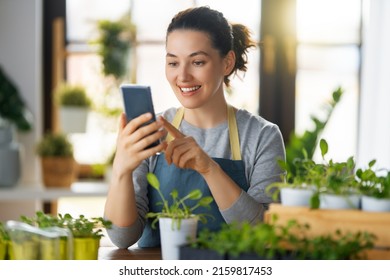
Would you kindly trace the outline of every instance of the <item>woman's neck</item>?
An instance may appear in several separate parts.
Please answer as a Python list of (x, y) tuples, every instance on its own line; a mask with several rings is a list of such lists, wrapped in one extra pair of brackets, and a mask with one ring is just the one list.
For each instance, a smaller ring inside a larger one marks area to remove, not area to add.
[(189, 123), (197, 127), (206, 129), (208, 128), (212, 128), (226, 121), (227, 119), (227, 104), (224, 98), (218, 101), (218, 103), (214, 102), (210, 102), (206, 104), (201, 107), (192, 109), (185, 109), (184, 114), (184, 119)]

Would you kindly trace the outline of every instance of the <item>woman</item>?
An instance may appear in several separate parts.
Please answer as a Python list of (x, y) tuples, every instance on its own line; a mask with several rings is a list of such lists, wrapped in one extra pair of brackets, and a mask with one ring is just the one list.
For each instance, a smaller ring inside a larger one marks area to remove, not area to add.
[[(237, 109), (227, 104), (224, 94), (224, 84), (229, 87), (229, 77), (239, 71), (246, 71), (248, 49), (255, 46), (246, 27), (238, 24), (230, 25), (220, 12), (204, 7), (197, 7), (180, 12), (172, 20), (167, 30), (166, 41), (166, 77), (182, 106), (180, 109), (171, 108), (161, 114), (157, 121), (146, 126), (139, 127), (152, 118), (150, 114), (143, 115), (126, 124), (126, 117), (122, 114), (119, 129), (116, 154), (113, 166), (113, 176), (105, 207), (105, 217), (113, 222), (113, 228), (107, 233), (115, 245), (121, 248), (126, 248), (137, 242), (140, 247), (151, 247), (159, 245), (159, 230), (153, 230), (145, 217), (146, 213), (154, 210), (158, 197), (148, 185), (146, 179), (147, 172), (153, 172), (159, 178), (161, 188), (167, 196), (173, 188), (178, 188), (181, 195), (195, 188), (201, 189), (204, 195), (213, 195), (214, 202), (209, 213), (215, 217), (203, 226), (213, 230), (218, 230), (222, 223), (247, 220), (253, 223), (261, 221), (271, 199), (264, 191), (266, 186), (280, 179), (281, 172), (276, 160), (285, 158), (285, 151), (279, 127), (242, 109)], [(168, 132), (169, 136), (156, 147), (144, 149), (156, 140), (165, 137)]]

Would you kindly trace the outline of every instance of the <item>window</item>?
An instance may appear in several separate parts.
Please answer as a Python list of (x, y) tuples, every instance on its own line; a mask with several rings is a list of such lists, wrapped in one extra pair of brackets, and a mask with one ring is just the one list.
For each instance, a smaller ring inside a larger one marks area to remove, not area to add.
[(336, 160), (346, 160), (349, 156), (356, 155), (357, 142), (358, 107), (360, 62), (361, 30), (361, 16), (362, 12), (361, 1), (351, 0), (340, 1), (334, 0), (319, 0), (315, 1), (305, 0), (297, 0), (297, 66), (296, 89), (296, 132), (301, 133), (306, 129), (311, 129), (310, 115), (318, 116), (321, 106), (331, 98), (331, 92), (340, 85), (345, 91), (343, 96), (326, 128), (322, 136), (329, 142), (329, 158)]

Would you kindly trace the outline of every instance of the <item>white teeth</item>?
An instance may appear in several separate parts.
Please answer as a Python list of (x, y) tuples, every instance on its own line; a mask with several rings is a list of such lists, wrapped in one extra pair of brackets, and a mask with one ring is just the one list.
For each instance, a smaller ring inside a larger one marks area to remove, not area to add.
[(196, 90), (200, 88), (200, 86), (194, 86), (196, 87), (186, 88), (182, 88), (180, 89), (184, 92), (188, 92)]

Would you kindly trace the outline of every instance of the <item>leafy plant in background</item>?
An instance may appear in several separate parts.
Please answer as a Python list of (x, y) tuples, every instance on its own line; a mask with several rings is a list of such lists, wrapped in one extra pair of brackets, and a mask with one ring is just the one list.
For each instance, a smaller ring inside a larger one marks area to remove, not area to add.
[[(160, 189), (160, 184), (157, 177), (152, 173), (147, 173), (147, 180), (152, 187), (156, 189), (161, 198), (161, 202), (159, 204), (163, 206), (160, 212), (151, 212), (147, 213), (146, 218), (153, 218), (152, 225), (153, 228), (157, 222), (159, 218), (172, 218), (174, 222), (172, 225), (176, 224), (179, 230), (182, 219), (187, 219), (192, 217), (196, 217), (202, 222), (206, 223), (206, 214), (194, 214), (193, 211), (199, 207), (208, 207), (213, 200), (211, 196), (202, 197), (202, 194), (200, 190), (196, 189), (192, 191), (187, 195), (182, 198), (178, 198), (178, 192), (175, 188), (169, 195), (173, 198), (172, 203), (169, 203), (167, 199), (163, 195)], [(185, 202), (188, 200), (192, 200), (197, 201), (195, 205), (191, 207), (188, 207)]]
[(131, 18), (127, 16), (118, 21), (102, 20), (98, 22), (98, 28), (100, 36), (96, 42), (99, 46), (98, 53), (102, 58), (103, 68), (103, 72), (106, 77), (112, 75), (116, 80), (120, 80), (127, 74), (127, 61), (129, 50), (135, 38), (136, 29), (134, 24), (132, 24)]
[(41, 140), (36, 147), (37, 154), (42, 157), (69, 157), (73, 156), (73, 146), (64, 134), (47, 133)]
[[(385, 198), (390, 200), (390, 171), (384, 172), (384, 175), (377, 175), (373, 168), (377, 160), (373, 160), (369, 162), (367, 169), (359, 168), (356, 172), (356, 179), (359, 186), (360, 191), (365, 195), (376, 198), (381, 199)], [(377, 172), (383, 172), (383, 169)]]
[(56, 95), (58, 99), (58, 103), (62, 106), (66, 106), (83, 107), (89, 108), (91, 105), (91, 101), (88, 97), (86, 91), (86, 90), (83, 86), (79, 85), (61, 84), (56, 90)]
[(286, 145), (286, 165), (285, 169), (292, 175), (288, 179), (291, 180), (296, 176), (297, 172), (296, 168), (294, 165), (294, 160), (298, 158), (303, 159), (305, 158), (312, 159), (315, 151), (316, 146), (319, 140), (321, 134), (329, 120), (336, 106), (339, 102), (344, 92), (342, 88), (340, 87), (333, 91), (332, 96), (332, 100), (325, 106), (326, 112), (326, 116), (323, 121), (313, 115), (311, 118), (314, 123), (315, 127), (313, 130), (307, 130), (301, 135), (296, 134), (295, 132), (290, 136), (290, 140)]
[(10, 79), (2, 69), (0, 66), (0, 118), (7, 120), (16, 125), (17, 128), (21, 131), (27, 131), (31, 130), (32, 126), (32, 120), (31, 113), (28, 111), (24, 102), (20, 96), (19, 92), (15, 85), (12, 83)]

